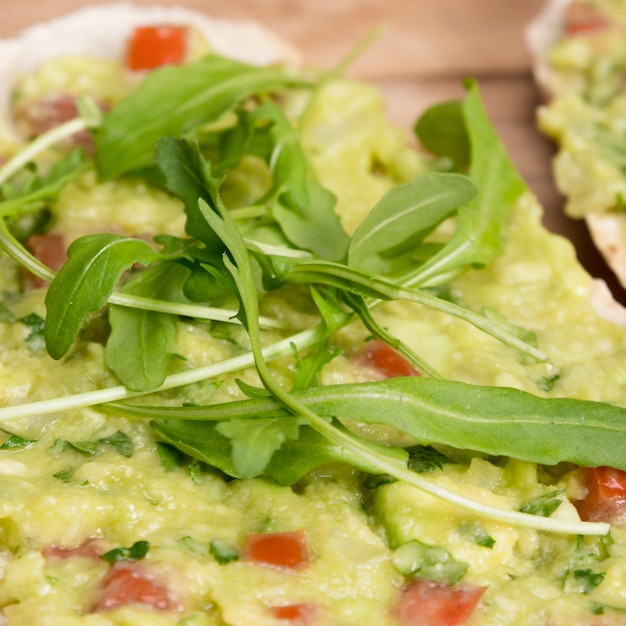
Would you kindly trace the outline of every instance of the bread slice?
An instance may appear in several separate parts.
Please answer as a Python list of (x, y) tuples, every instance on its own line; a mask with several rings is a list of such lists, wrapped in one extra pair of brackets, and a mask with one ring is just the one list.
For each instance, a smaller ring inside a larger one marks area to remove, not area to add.
[[(548, 104), (558, 99), (574, 95), (584, 88), (584, 84), (553, 67), (550, 62), (550, 52), (561, 38), (566, 28), (567, 22), (573, 19), (573, 9), (577, 9), (576, 14), (584, 13), (586, 5), (576, 0), (549, 0), (544, 8), (528, 26), (525, 33), (528, 47), (532, 58), (534, 78)], [(611, 211), (609, 207), (601, 207), (585, 213), (583, 217), (592, 240), (621, 285), (626, 287), (626, 217), (623, 213)], [(567, 198), (571, 197), (568, 188), (561, 189)], [(602, 26), (600, 25), (594, 36), (601, 36)], [(588, 27), (593, 31), (593, 25), (585, 25), (580, 24), (581, 29)], [(585, 204), (582, 199), (577, 205)], [(597, 10), (592, 7), (590, 11)]]

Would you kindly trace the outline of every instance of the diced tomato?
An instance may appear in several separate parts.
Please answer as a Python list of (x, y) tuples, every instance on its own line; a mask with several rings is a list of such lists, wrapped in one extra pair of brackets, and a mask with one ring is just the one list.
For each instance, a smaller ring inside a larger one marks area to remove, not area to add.
[(114, 566), (104, 580), (101, 594), (94, 608), (94, 612), (104, 611), (131, 604), (138, 604), (147, 605), (159, 610), (166, 611), (175, 610), (179, 608), (170, 596), (166, 587), (148, 578), (137, 568), (125, 564), (121, 566)]
[(74, 557), (81, 557), (85, 558), (98, 559), (106, 550), (98, 540), (91, 540), (74, 547), (68, 548), (56, 546), (50, 546), (45, 548), (42, 553), (45, 558), (50, 559), (58, 559), (63, 560)]
[(583, 499), (574, 503), (582, 519), (586, 521), (615, 523), (626, 523), (626, 472), (605, 466), (594, 468), (586, 468), (582, 470), (582, 480), (587, 493)]
[(583, 0), (576, 0), (568, 5), (565, 20), (566, 22), (565, 27), (568, 35), (575, 35), (588, 33), (606, 28), (609, 24), (607, 18), (603, 15), (594, 7)]
[[(57, 272), (66, 261), (66, 252), (67, 244), (64, 237), (59, 234), (47, 234), (45, 235), (31, 235), (27, 241), (26, 246), (36, 258), (49, 268)], [(24, 283), (26, 288), (38, 288), (43, 287), (47, 282), (29, 273), (24, 273)]]
[(136, 28), (129, 42), (127, 54), (127, 64), (130, 69), (138, 71), (153, 69), (164, 65), (181, 63), (185, 59), (187, 43), (187, 28), (180, 26), (158, 25), (160, 26), (146, 26)]
[(483, 594), (486, 588), (462, 584), (451, 586), (424, 579), (416, 579), (403, 590), (398, 602), (392, 611), (392, 615), (402, 624), (406, 626), (455, 626), (464, 624), (470, 617)]
[[(79, 115), (76, 97), (70, 94), (58, 94), (17, 106), (14, 113), (25, 134), (30, 137), (36, 137), (51, 129), (75, 118)], [(67, 146), (81, 148), (90, 155), (93, 151), (93, 142), (91, 134), (88, 130), (82, 130), (66, 140)], [(107, 107), (101, 104), (101, 108), (105, 111)]]
[(372, 368), (378, 371), (383, 378), (390, 378), (402, 376), (421, 376), (421, 373), (401, 355), (382, 340), (376, 339), (366, 343), (364, 350), (360, 353), (358, 359), (361, 364)]
[(298, 569), (305, 567), (309, 562), (309, 555), (304, 531), (300, 530), (293, 532), (257, 533), (250, 534), (247, 539), (246, 556), (250, 561), (281, 568)]
[(288, 605), (271, 607), (270, 610), (274, 616), (278, 619), (284, 620), (295, 626), (305, 626), (311, 623), (315, 618), (318, 613), (318, 607), (310, 604), (294, 604)]

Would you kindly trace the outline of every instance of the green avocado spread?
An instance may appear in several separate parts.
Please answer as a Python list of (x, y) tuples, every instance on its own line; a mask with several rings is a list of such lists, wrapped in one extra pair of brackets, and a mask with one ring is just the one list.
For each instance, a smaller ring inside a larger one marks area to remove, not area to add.
[[(477, 85), (469, 84), (465, 100), (429, 109), (418, 126), (421, 146), (386, 119), (381, 93), (367, 84), (290, 68), (258, 68), (210, 55), (186, 65), (165, 67), (131, 80), (118, 62), (58, 58), (17, 82), (12, 108), (20, 134), (6, 144), (6, 163), (0, 170), (0, 285), (0, 622), (15, 626), (161, 626), (400, 625), (623, 624), (626, 533), (617, 498), (592, 503), (587, 468), (611, 467), (619, 477), (626, 468), (626, 327), (605, 319), (594, 300), (594, 281), (580, 268), (571, 245), (541, 227), (541, 209), (515, 171), (483, 112)], [(77, 98), (82, 116), (40, 130), (38, 114), (62, 98)], [(441, 128), (459, 130), (451, 145), (439, 139)], [(74, 88), (74, 71), (93, 78)]]

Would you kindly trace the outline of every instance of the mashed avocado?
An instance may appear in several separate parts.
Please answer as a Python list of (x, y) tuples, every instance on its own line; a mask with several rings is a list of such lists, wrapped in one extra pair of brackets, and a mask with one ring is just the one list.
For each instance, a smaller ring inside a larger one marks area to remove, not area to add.
[[(624, 30), (626, 23), (626, 5), (620, 1), (573, 1), (568, 15), (564, 15), (562, 29), (557, 41), (552, 43), (541, 62), (545, 64), (549, 73), (551, 102), (539, 109), (538, 121), (540, 129), (554, 139), (558, 146), (558, 153), (554, 161), (554, 175), (559, 188), (567, 198), (566, 209), (569, 215), (578, 218), (594, 212), (621, 211), (624, 192), (624, 171), (625, 159), (623, 115), (626, 104), (623, 91), (623, 75), (626, 64), (626, 52)], [(579, 22), (575, 17), (579, 12), (586, 17)]]
[[(145, 344), (144, 369), (167, 354), (167, 377), (214, 367), (214, 375), (171, 387), (149, 386), (133, 374), (125, 388), (120, 382), (138, 337), (122, 336), (120, 355), (108, 356), (110, 329), (121, 306), (113, 304), (89, 313), (69, 351), (55, 360), (47, 352), (43, 324), (52, 325), (48, 287), (30, 288), (13, 253), (0, 258), (2, 289), (0, 344), (2, 440), (0, 444), (0, 606), (8, 625), (83, 625), (277, 626), (281, 624), (406, 626), (445, 623), (424, 617), (408, 601), (420, 580), (441, 599), (422, 598), (420, 607), (443, 602), (457, 624), (618, 624), (623, 617), (624, 526), (614, 524), (609, 535), (578, 536), (515, 525), (437, 498), (383, 472), (367, 471), (345, 451), (327, 450), (329, 462), (315, 463), (294, 482), (261, 471), (238, 477), (263, 447), (254, 448), (237, 418), (220, 430), (203, 421), (212, 441), (227, 442), (217, 450), (196, 434), (186, 438), (133, 413), (133, 406), (154, 411), (225, 403), (233, 400), (268, 401), (261, 377), (248, 357), (253, 336), (231, 320), (203, 320), (184, 313), (171, 320), (145, 316), (141, 326), (168, 336), (154, 353)], [(383, 329), (414, 351), (445, 380), (517, 389), (540, 397), (591, 400), (625, 406), (626, 329), (600, 317), (591, 303), (592, 279), (578, 266), (571, 244), (542, 230), (540, 206), (526, 190), (511, 202), (498, 235), (502, 248), (491, 262), (429, 286), (425, 292), (479, 314), (551, 356), (550, 364), (539, 362), (461, 319), (417, 302), (396, 299), (372, 308), (375, 324), (351, 320), (337, 325), (325, 351), (294, 343), (269, 362), (271, 374), (283, 390), (367, 382), (386, 376), (360, 357), (372, 334)], [(351, 236), (386, 192), (442, 167), (409, 146), (406, 136), (386, 120), (380, 94), (370, 87), (338, 78), (323, 82), (301, 108), (302, 88), (282, 96), (284, 109), (301, 116), (298, 143), (291, 143), (294, 131), (278, 133), (285, 120), (271, 108), (242, 159), (236, 131), (253, 122), (241, 108), (234, 126), (225, 118), (203, 127), (196, 137), (206, 155), (224, 154), (222, 127), (228, 129), (233, 168), (211, 172), (226, 177), (220, 191), (252, 245), (271, 251), (303, 233), (275, 227), (262, 207), (297, 210), (301, 190), (262, 150), (274, 128), (282, 151), (292, 150), (285, 172), (308, 162), (314, 174), (305, 187), (322, 211), (331, 203), (343, 231)], [(156, 234), (173, 259), (189, 225), (189, 206), (150, 168), (100, 180), (91, 160), (44, 204), (26, 203), (21, 212), (5, 213), (11, 233), (66, 237), (68, 242), (103, 232), (143, 244)], [(579, 467), (569, 462), (551, 466), (444, 445), (428, 446), (389, 424), (367, 424), (348, 419), (336, 432), (357, 432), (381, 457), (380, 443), (396, 451), (411, 450), (412, 469), (433, 484), (461, 492), (479, 504), (577, 523), (580, 517), (573, 503), (585, 496)], [(170, 285), (168, 272), (128, 294), (192, 305), (198, 288), (211, 295), (205, 303), (234, 312), (250, 303), (223, 286), (213, 258), (190, 246), (178, 266), (166, 268), (188, 279), (186, 296)], [(305, 285), (259, 285), (260, 342), (268, 348), (318, 325), (320, 315)], [(280, 451), (295, 440), (258, 409), (267, 429), (252, 433), (266, 444), (275, 431)], [(440, 219), (421, 253), (437, 250), (449, 236), (455, 217)], [(47, 73), (75, 67), (59, 60), (28, 79), (48, 85)], [(270, 554), (255, 552), (251, 537), (277, 541)], [(319, 448), (325, 447), (303, 420), (297, 427)], [(97, 290), (115, 270), (113, 259), (91, 289)], [(288, 457), (294, 470), (311, 451), (302, 438), (303, 455)], [(325, 286), (328, 322), (339, 315)], [(72, 405), (73, 399), (102, 392), (101, 400)], [(200, 258), (208, 275), (184, 273)], [(328, 239), (342, 242), (337, 225), (329, 220)], [(234, 357), (245, 359), (235, 370), (218, 369)], [(232, 463), (230, 441), (245, 457)], [(460, 593), (467, 594), (469, 610), (455, 604)], [(329, 244), (306, 238), (307, 250)], [(140, 249), (150, 265), (152, 242)], [(280, 194), (271, 186), (282, 175)], [(101, 403), (124, 400), (122, 408)], [(231, 261), (240, 259), (233, 243)], [(107, 140), (99, 128), (96, 141)]]

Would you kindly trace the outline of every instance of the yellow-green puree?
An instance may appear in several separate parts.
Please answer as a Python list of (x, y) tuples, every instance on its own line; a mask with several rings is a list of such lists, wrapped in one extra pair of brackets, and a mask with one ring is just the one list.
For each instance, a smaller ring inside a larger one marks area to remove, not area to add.
[[(359, 471), (338, 465), (319, 468), (289, 488), (262, 478), (227, 481), (219, 471), (192, 459), (164, 466), (153, 431), (146, 421), (113, 415), (93, 407), (6, 421), (1, 428), (30, 441), (20, 448), (0, 450), (0, 543), (3, 571), (0, 581), (0, 604), (10, 626), (88, 625), (275, 626), (286, 622), (273, 616), (268, 607), (307, 603), (323, 607), (320, 625), (397, 625), (390, 612), (406, 579), (392, 566), (392, 550), (412, 539), (446, 549), (457, 561), (469, 564), (463, 582), (488, 588), (468, 624), (572, 625), (621, 623), (626, 607), (622, 581), (626, 564), (626, 534), (622, 526), (612, 527), (610, 539), (546, 533), (484, 518), (397, 481), (373, 487)], [(515, 351), (460, 320), (415, 304), (394, 301), (375, 310), (380, 324), (415, 350), (446, 378), (476, 384), (514, 387), (538, 395), (626, 403), (626, 329), (600, 317), (591, 301), (592, 281), (577, 263), (571, 244), (543, 230), (539, 205), (525, 192), (511, 209), (504, 226), (504, 251), (485, 269), (471, 270), (448, 284), (449, 297), (475, 311), (489, 310), (536, 335), (537, 346), (551, 357), (553, 366), (525, 363)], [(386, 119), (381, 95), (370, 87), (336, 78), (319, 89), (307, 114), (302, 141), (321, 183), (338, 196), (337, 211), (350, 234), (387, 189), (427, 171), (426, 161)], [(42, 347), (25, 342), (32, 329), (19, 320), (33, 313), (45, 318), (45, 289), (20, 291), (21, 274), (5, 254), (0, 271), (3, 301), (12, 318), (0, 324), (0, 405), (7, 407), (119, 385), (114, 375), (105, 368), (96, 315), (67, 357), (55, 362)], [(98, 185), (90, 169), (66, 186), (52, 207), (52, 230), (72, 239), (93, 232), (116, 231), (143, 237), (164, 232), (182, 236), (184, 224), (183, 204), (131, 177)], [(443, 450), (455, 460), (423, 475), (438, 484), (459, 488), (469, 498), (514, 511), (534, 498), (560, 489), (572, 498), (581, 495), (575, 466), (542, 469), (531, 463)], [(51, 546), (73, 548), (97, 537), (112, 549), (148, 540), (150, 548), (144, 562), (185, 610), (164, 613), (138, 604), (92, 613), (108, 563), (92, 558), (49, 559), (41, 552)], [(243, 558), (221, 565), (209, 550), (216, 540), (242, 553), (249, 533), (304, 530), (312, 561), (304, 570), (286, 571), (252, 563)], [(175, 372), (216, 363), (249, 350), (242, 328), (180, 319)], [(260, 313), (281, 322), (285, 328), (263, 331), (266, 344), (312, 325), (315, 315), (301, 289), (283, 290), (266, 295)], [(258, 385), (257, 373), (249, 369), (220, 379), (158, 394), (146, 401), (156, 404), (209, 403), (244, 397), (235, 379)], [(343, 351), (323, 369), (322, 383), (333, 384), (367, 379), (368, 373), (354, 358), (370, 333), (356, 322), (340, 331), (332, 343)], [(268, 175), (254, 159), (241, 165), (222, 191), (223, 197), (244, 207), (249, 201), (236, 185), (237, 175), (262, 188)], [(89, 451), (58, 442), (97, 442), (121, 432), (129, 436), (134, 448), (130, 457), (106, 442)], [(288, 387), (293, 376), (293, 358), (285, 357), (271, 364), (279, 381)], [(572, 572), (587, 570), (605, 577), (593, 588), (585, 588)], [(565, 498), (553, 516), (576, 521), (576, 510)], [(370, 427), (369, 434), (394, 443), (399, 433)], [(120, 93), (126, 88), (112, 84), (107, 91)], [(29, 77), (28, 93), (39, 93)]]

